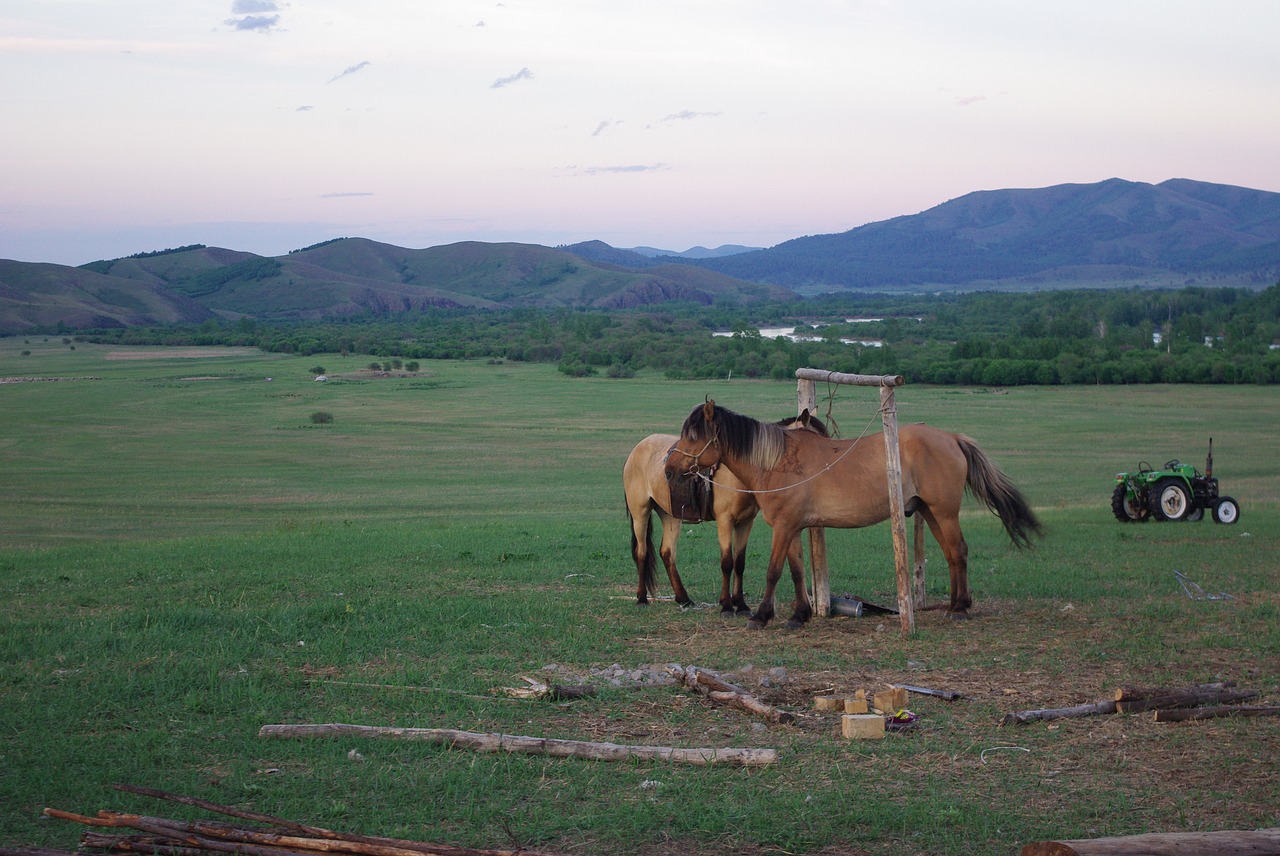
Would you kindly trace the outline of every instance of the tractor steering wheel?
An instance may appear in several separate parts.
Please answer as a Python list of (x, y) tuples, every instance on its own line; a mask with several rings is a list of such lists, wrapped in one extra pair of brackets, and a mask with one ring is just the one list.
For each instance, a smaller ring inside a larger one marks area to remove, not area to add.
[(1164, 469), (1170, 470), (1175, 469), (1180, 466), (1180, 461), (1177, 459), (1173, 459), (1165, 463)]

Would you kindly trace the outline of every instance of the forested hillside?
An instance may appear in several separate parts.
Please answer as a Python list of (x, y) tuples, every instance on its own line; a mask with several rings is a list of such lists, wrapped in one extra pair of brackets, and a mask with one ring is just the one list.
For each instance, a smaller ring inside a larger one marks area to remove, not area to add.
[[(790, 378), (801, 365), (868, 374), (900, 373), (915, 383), (1001, 385), (1105, 383), (1280, 383), (1280, 286), (1259, 291), (1230, 288), (1189, 288), (1173, 291), (1062, 291), (1016, 294), (982, 293), (940, 296), (829, 295), (807, 301), (730, 306), (678, 304), (632, 311), (539, 310), (453, 310), (310, 324), (207, 321), (197, 327), (116, 329), (82, 336), (89, 341), (127, 344), (252, 345), (271, 351), (301, 354), (373, 354), (387, 369), (414, 359), (493, 359), (557, 363), (567, 375), (603, 374), (623, 378), (641, 371), (660, 371), (673, 378), (748, 377)], [(760, 336), (757, 327), (799, 325), (819, 338), (810, 342)], [(880, 340), (881, 346), (846, 344), (841, 339)]]

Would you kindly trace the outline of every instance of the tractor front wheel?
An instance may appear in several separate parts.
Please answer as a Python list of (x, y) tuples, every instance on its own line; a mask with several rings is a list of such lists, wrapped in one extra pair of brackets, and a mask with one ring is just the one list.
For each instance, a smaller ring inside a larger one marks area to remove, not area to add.
[(1212, 511), (1215, 522), (1222, 524), (1233, 524), (1237, 522), (1239, 518), (1239, 507), (1237, 502), (1231, 497), (1220, 497), (1214, 505)]
[(1157, 483), (1151, 493), (1151, 511), (1157, 520), (1168, 521), (1180, 521), (1185, 520), (1191, 508), (1191, 496), (1185, 484), (1175, 478), (1166, 478)]
[(1145, 522), (1149, 516), (1149, 509), (1132, 501), (1126, 484), (1120, 482), (1114, 489), (1111, 502), (1114, 516), (1121, 522)]

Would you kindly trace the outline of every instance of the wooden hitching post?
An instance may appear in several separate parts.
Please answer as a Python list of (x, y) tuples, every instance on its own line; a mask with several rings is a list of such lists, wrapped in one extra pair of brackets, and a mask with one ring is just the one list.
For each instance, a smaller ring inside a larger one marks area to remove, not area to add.
[[(906, 382), (904, 378), (896, 375), (874, 376), (841, 373), (809, 368), (796, 370), (798, 413), (808, 409), (812, 415), (816, 410), (816, 381), (861, 386), (873, 386), (881, 388), (881, 412), (885, 438), (887, 483), (889, 496), (898, 594), (898, 604), (903, 634), (913, 633), (915, 629), (914, 607), (924, 601), (924, 569), (923, 536), (920, 521), (916, 521), (916, 561), (913, 569), (908, 558), (898, 427), (894, 389)], [(810, 529), (811, 560), (813, 583), (812, 599), (816, 613), (824, 617), (830, 614), (830, 590), (824, 530), (818, 527)]]

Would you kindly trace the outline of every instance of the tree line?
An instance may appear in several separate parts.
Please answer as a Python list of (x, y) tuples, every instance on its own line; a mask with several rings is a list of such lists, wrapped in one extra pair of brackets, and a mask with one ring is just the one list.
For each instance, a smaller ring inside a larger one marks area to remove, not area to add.
[[(369, 355), (385, 359), (497, 359), (557, 364), (565, 374), (628, 377), (639, 371), (658, 371), (674, 379), (736, 377), (789, 379), (802, 365), (863, 374), (902, 374), (915, 383), (978, 385), (1168, 383), (1280, 383), (1280, 286), (1261, 290), (1192, 287), (1176, 290), (1097, 290), (929, 295), (874, 295), (846, 292), (792, 302), (712, 305), (673, 304), (626, 311), (510, 309), (506, 310), (445, 309), (302, 323), (268, 323), (245, 319), (181, 327), (124, 328), (83, 333), (83, 340), (118, 344), (237, 345), (302, 355), (325, 353)], [(762, 337), (757, 328), (792, 326), (811, 332), (812, 340)], [(841, 340), (877, 341), (878, 345), (848, 344)]]

